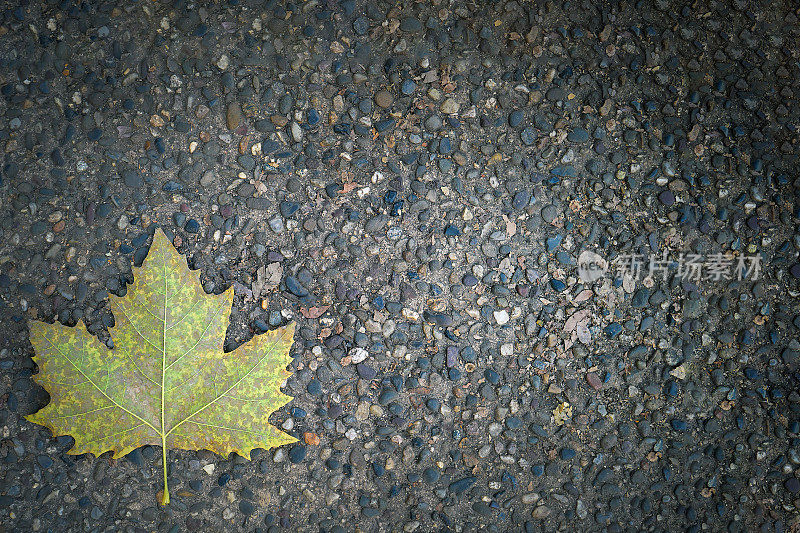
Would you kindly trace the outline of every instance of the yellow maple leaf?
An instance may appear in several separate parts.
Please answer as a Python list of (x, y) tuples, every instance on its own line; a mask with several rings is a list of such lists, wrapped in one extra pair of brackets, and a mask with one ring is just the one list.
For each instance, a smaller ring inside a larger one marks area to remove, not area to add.
[(259, 335), (228, 354), (222, 350), (232, 304), (233, 287), (218, 296), (205, 294), (196, 273), (192, 273), (163, 232), (158, 230), (143, 266), (134, 270), (134, 282), (124, 297), (111, 296), (111, 308), (116, 322), (110, 333), (115, 348), (109, 350), (88, 332), (81, 322), (75, 328), (35, 321), (30, 323), (30, 334), (40, 372), (33, 378), (49, 392), (52, 401), (43, 409), (25, 418), (47, 427), (56, 435), (71, 435), (76, 441), (69, 454), (113, 452), (115, 459), (143, 445), (161, 445), (164, 477), (163, 504), (170, 503), (167, 482), (167, 449), (206, 449), (225, 456), (234, 451), (248, 459), (253, 448), (271, 448), (298, 440), (268, 423), (269, 414), (292, 400), (279, 389), (290, 374), (286, 369), (293, 340), (294, 324)]

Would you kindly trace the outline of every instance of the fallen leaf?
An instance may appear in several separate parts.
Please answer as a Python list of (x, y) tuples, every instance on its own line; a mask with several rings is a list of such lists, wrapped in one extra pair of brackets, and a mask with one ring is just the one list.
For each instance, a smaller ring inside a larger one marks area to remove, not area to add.
[(216, 296), (204, 293), (197, 273), (192, 273), (162, 231), (158, 230), (143, 266), (134, 270), (134, 282), (123, 299), (112, 295), (109, 303), (116, 322), (109, 332), (115, 348), (109, 350), (88, 332), (83, 322), (73, 327), (34, 321), (28, 325), (39, 371), (33, 378), (50, 393), (51, 402), (27, 420), (48, 427), (54, 435), (71, 435), (76, 442), (68, 454), (112, 452), (116, 459), (143, 445), (161, 445), (164, 480), (162, 504), (169, 503), (166, 468), (168, 448), (207, 449), (224, 456), (234, 451), (248, 459), (253, 448), (270, 448), (298, 440), (269, 424), (269, 415), (292, 399), (279, 390), (288, 375), (289, 349), (293, 341), (294, 323), (258, 336), (227, 354), (222, 349), (229, 321), (234, 288)]
[(252, 282), (252, 298), (256, 299), (263, 296), (268, 292), (274, 289), (279, 285), (283, 275), (283, 267), (279, 262), (274, 262), (267, 265), (262, 265), (256, 272), (256, 280)]
[(439, 78), (436, 70), (430, 70), (425, 72), (422, 76), (422, 82), (427, 84), (428, 83), (432, 83), (437, 82)]
[(360, 184), (353, 182), (346, 182), (342, 184), (342, 189), (341, 194), (347, 194), (353, 190), (361, 186), (360, 185)]
[(330, 307), (330, 305), (323, 306), (316, 306), (309, 308), (300, 308), (299, 311), (305, 318), (310, 319), (314, 319), (318, 318), (326, 312)]
[(516, 223), (510, 220), (506, 215), (502, 215), (506, 225), (506, 231), (509, 237), (515, 236), (517, 232), (517, 227)]
[(574, 301), (575, 303), (579, 303), (587, 300), (592, 297), (593, 293), (594, 292), (590, 289), (584, 289), (575, 297)]
[(564, 331), (569, 333), (573, 331), (579, 323), (583, 323), (584, 319), (588, 317), (589, 313), (589, 309), (584, 309), (576, 312), (569, 317), (565, 323), (564, 327)]

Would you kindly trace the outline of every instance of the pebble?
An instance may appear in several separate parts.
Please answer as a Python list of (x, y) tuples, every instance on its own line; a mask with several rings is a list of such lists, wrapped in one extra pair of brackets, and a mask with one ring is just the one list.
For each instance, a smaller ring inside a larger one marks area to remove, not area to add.
[(400, 26), (401, 31), (405, 32), (416, 33), (422, 31), (423, 27), (421, 22), (417, 18), (413, 17), (405, 17), (401, 19)]
[(459, 494), (464, 492), (467, 490), (475, 483), (476, 479), (475, 477), (465, 477), (453, 482), (449, 486), (449, 490), (455, 494)]
[(403, 95), (408, 96), (412, 95), (416, 91), (417, 87), (416, 83), (412, 80), (407, 79), (402, 82), (401, 87), (401, 91)]
[(542, 208), (541, 213), (542, 218), (545, 222), (549, 223), (553, 223), (554, 220), (559, 216), (559, 212), (556, 206), (552, 204), (547, 204)]
[(460, 104), (456, 100), (452, 98), (447, 98), (441, 103), (440, 109), (444, 114), (449, 115), (457, 114), (460, 108)]
[(500, 310), (493, 313), (495, 320), (498, 325), (502, 325), (507, 324), (510, 318), (508, 312), (505, 310)]
[(515, 128), (521, 124), (524, 118), (524, 113), (520, 110), (513, 110), (509, 115), (508, 122), (510, 127)]
[[(584, 3), (538, 5), (505, 0), (488, 10), (471, 4), (418, 2), (395, 6), (346, 0), (327, 2), (204, 3), (168, 12), (149, 2), (115, 6), (50, 2), (45, 10), (26, 2), (8, 8), (3, 26), (0, 184), (8, 207), (1, 214), (0, 306), (8, 319), (0, 359), (6, 385), (0, 407), (4, 482), (0, 502), (9, 531), (62, 531), (79, 522), (86, 530), (321, 530), (461, 531), (640, 530), (779, 531), (791, 529), (797, 504), (800, 424), (797, 386), (800, 273), (796, 168), (797, 116), (796, 12), (790, 4), (729, 1), (681, 6), (643, 2), (611, 17)], [(282, 390), (290, 400), (269, 419), (298, 442), (252, 453), (252, 460), (200, 450), (169, 451), (172, 504), (161, 510), (152, 498), (160, 448), (137, 447), (122, 462), (68, 454), (72, 442), (20, 418), (53, 401), (34, 383), (28, 330), (35, 320), (85, 327), (107, 346), (120, 347), (111, 293), (122, 298), (134, 286), (155, 225), (165, 228), (210, 297), (233, 287), (225, 356), (257, 334), (292, 323), (296, 329)], [(679, 254), (700, 256), (704, 277), (689, 279)], [(760, 257), (759, 279), (740, 279), (740, 259)], [(672, 263), (666, 275), (647, 276), (650, 260), (666, 252)], [(623, 276), (619, 261), (633, 255), (642, 259), (642, 276)], [(732, 259), (726, 276), (709, 276), (712, 256)], [(603, 271), (587, 279), (588, 257)]]
[(300, 463), (305, 459), (306, 455), (306, 447), (301, 445), (296, 445), (289, 449), (288, 457), (291, 463), (296, 464)]
[(302, 140), (303, 136), (302, 130), (300, 126), (296, 121), (292, 121), (290, 125), (290, 131), (292, 138), (294, 142), (298, 143)]
[(227, 128), (231, 131), (236, 130), (241, 122), (242, 118), (242, 112), (241, 108), (239, 104), (234, 102), (227, 106), (226, 115), (226, 122)]
[(675, 197), (672, 191), (666, 190), (659, 194), (659, 199), (661, 203), (667, 206), (672, 206), (675, 202)]
[(376, 93), (374, 99), (377, 106), (383, 109), (387, 109), (391, 107), (393, 103), (393, 99), (392, 94), (385, 90), (381, 90)]
[(585, 143), (589, 141), (590, 137), (589, 133), (586, 129), (580, 128), (576, 128), (568, 134), (567, 138), (570, 142), (579, 143)]
[(308, 290), (293, 276), (287, 276), (285, 279), (286, 288), (294, 295), (300, 297), (304, 297), (309, 294)]
[(590, 387), (595, 390), (600, 390), (602, 387), (602, 382), (595, 372), (588, 372), (586, 375), (586, 380)]

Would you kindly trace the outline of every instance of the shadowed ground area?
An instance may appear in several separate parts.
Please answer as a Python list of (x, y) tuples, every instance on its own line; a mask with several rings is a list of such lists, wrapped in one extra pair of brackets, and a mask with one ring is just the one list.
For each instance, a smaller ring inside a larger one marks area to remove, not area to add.
[[(0, 7), (0, 364), (0, 529), (7, 531), (246, 532), (793, 531), (798, 527), (800, 444), (800, 261), (800, 107), (800, 10), (791, 2), (748, 1), (558, 2), (283, 0), (66, 2), (7, 2)], [(241, 457), (186, 450), (168, 451), (170, 505), (159, 506), (162, 448), (147, 445), (121, 457), (68, 454), (75, 441), (22, 418), (47, 405), (48, 393), (37, 385), (28, 322), (40, 320), (74, 326), (80, 321), (110, 349), (114, 300), (125, 296), (159, 226), (211, 294), (234, 293), (225, 351), (291, 322), (297, 323), (284, 393), (294, 398), (268, 420), (299, 442)]]

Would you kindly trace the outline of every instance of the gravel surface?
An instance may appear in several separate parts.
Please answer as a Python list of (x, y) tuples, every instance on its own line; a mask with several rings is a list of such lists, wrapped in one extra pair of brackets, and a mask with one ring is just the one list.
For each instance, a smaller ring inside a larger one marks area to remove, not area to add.
[[(356, 0), (104, 1), (34, 1), (0, 5), (0, 487), (0, 529), (8, 531), (176, 532), (364, 531), (797, 531), (800, 500), (800, 298), (800, 45), (797, 3), (747, 0), (560, 2), (434, 0), (398, 3)], [(34, 384), (27, 320), (84, 322), (105, 343), (114, 332), (108, 294), (124, 295), (158, 225), (164, 229), (211, 294), (236, 288), (226, 350), (292, 320), (298, 325), (286, 393), (295, 399), (272, 416), (275, 425), (300, 439), (297, 445), (253, 452), (252, 460), (202, 451), (169, 451), (171, 503), (162, 509), (155, 499), (161, 483), (161, 448), (145, 446), (120, 459), (68, 454), (72, 442), (22, 418), (47, 404), (47, 392)], [(641, 276), (624, 266), (634, 258), (643, 259)], [(600, 268), (586, 275), (587, 256)]]

